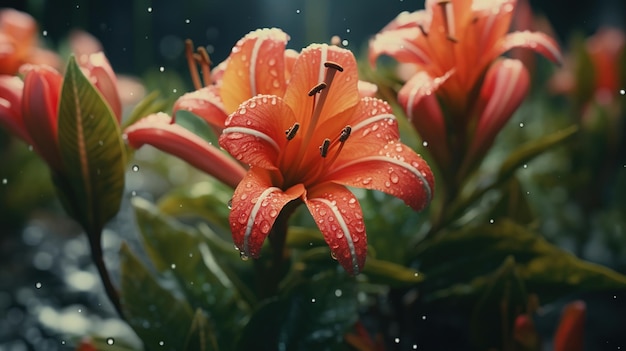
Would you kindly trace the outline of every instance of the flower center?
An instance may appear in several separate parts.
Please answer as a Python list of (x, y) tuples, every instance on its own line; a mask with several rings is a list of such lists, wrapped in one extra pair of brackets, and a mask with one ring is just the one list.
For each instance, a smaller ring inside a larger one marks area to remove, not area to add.
[[(194, 53), (193, 43), (191, 39), (187, 39), (185, 42), (185, 54), (193, 84), (195, 89), (198, 90), (211, 84), (212, 84), (210, 67), (211, 65), (211, 61), (207, 51), (204, 47), (198, 47)], [(199, 65), (202, 72), (202, 80), (200, 79), (200, 75), (198, 69)]]
[[(342, 72), (344, 68), (334, 62), (328, 61), (323, 64), (326, 68), (324, 81), (315, 86), (309, 91), (308, 95), (314, 98), (314, 102), (311, 117), (301, 143), (295, 160), (295, 164), (283, 165), (285, 179), (292, 179), (299, 183), (310, 183), (315, 181), (326, 170), (334, 163), (351, 133), (352, 127), (347, 125), (333, 138), (324, 138), (319, 148), (319, 156), (323, 160), (313, 157), (309, 153), (311, 149), (310, 144), (313, 138), (322, 113), (323, 108), (328, 96), (330, 87), (337, 72)], [(285, 131), (286, 139), (290, 141), (295, 138), (301, 126), (300, 123), (294, 123), (294, 125)], [(294, 185), (287, 180), (288, 185)]]

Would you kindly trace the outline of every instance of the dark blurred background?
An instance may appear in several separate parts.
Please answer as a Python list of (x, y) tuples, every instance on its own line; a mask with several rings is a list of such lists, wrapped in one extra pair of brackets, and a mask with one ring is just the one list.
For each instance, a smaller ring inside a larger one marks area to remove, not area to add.
[[(326, 42), (335, 34), (348, 41), (348, 47), (357, 52), (362, 52), (368, 39), (403, 10), (412, 11), (423, 8), (423, 1), (397, 0), (319, 0), (315, 1), (295, 0), (221, 0), (184, 1), (150, 0), (91, 0), (3, 0), (1, 7), (12, 7), (32, 13), (39, 22), (41, 28), (53, 45), (66, 37), (70, 30), (81, 27), (101, 40), (114, 69), (119, 72), (140, 75), (152, 67), (181, 68), (186, 64), (181, 56), (184, 38), (192, 38), (197, 45), (207, 46), (214, 62), (220, 62), (225, 58), (236, 41), (251, 30), (263, 27), (280, 27), (291, 35), (290, 47), (297, 50), (313, 42)], [(626, 9), (624, 0), (575, 1), (565, 0), (544, 1), (530, 0), (535, 13), (546, 15), (560, 40), (563, 44), (572, 32), (593, 33), (599, 26), (608, 25), (622, 27), (626, 21)]]

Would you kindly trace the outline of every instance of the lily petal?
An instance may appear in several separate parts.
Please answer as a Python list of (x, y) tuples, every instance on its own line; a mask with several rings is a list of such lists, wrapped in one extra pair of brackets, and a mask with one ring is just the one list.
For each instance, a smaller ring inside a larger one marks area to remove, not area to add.
[(495, 57), (513, 48), (526, 48), (531, 49), (547, 58), (553, 62), (559, 64), (563, 63), (563, 58), (558, 45), (550, 36), (540, 32), (521, 31), (507, 34), (501, 40), (494, 48), (495, 52), (492, 57)]
[(337, 166), (332, 169), (331, 173), (325, 179), (336, 183), (354, 187), (378, 190), (399, 198), (415, 210), (419, 211), (426, 207), (434, 195), (434, 176), (426, 161), (407, 146), (397, 141), (391, 141), (383, 146), (377, 154), (357, 158), (351, 161), (339, 162)]
[(400, 62), (420, 63), (426, 65), (432, 62), (427, 50), (417, 45), (418, 40), (423, 34), (419, 28), (402, 28), (396, 30), (388, 31), (384, 31), (376, 35), (369, 43), (369, 54), (368, 58), (371, 66), (375, 67), (377, 58), (382, 55), (388, 55)]
[(138, 148), (145, 144), (151, 145), (165, 152), (180, 158), (202, 171), (214, 177), (233, 188), (237, 186), (246, 173), (245, 169), (238, 163), (200, 137), (179, 125), (173, 124), (170, 116), (164, 113), (158, 113), (147, 116), (127, 128), (125, 132), (127, 139), (133, 148)]
[(497, 61), (489, 68), (480, 92), (475, 115), (479, 115), (475, 132), (465, 162), (465, 167), (470, 167), (482, 158), (493, 142), (497, 134), (522, 102), (528, 91), (530, 80), (529, 73), (521, 61), (512, 59), (503, 59)]
[(560, 322), (554, 337), (554, 351), (582, 351), (584, 347), (584, 330), (586, 311), (586, 304), (582, 301), (574, 301), (564, 307)]
[(78, 58), (81, 66), (94, 85), (106, 100), (117, 119), (118, 123), (120, 123), (122, 115), (122, 105), (117, 85), (117, 78), (108, 60), (103, 52), (98, 52), (87, 55), (84, 55)]
[(264, 169), (252, 168), (236, 188), (231, 201), (232, 209), (229, 218), (230, 225), (234, 243), (244, 256), (258, 258), (264, 241), (270, 232), (278, 215), (286, 204), (302, 196), (306, 191), (300, 183), (283, 192), (280, 188), (272, 186), (269, 174)]
[(330, 248), (333, 255), (349, 274), (355, 275), (359, 273), (365, 264), (367, 249), (367, 240), (361, 207), (355, 196), (345, 186), (330, 183), (326, 183), (310, 190), (306, 197), (305, 202), (318, 227), (323, 234), (326, 241)]
[(238, 160), (248, 165), (272, 170), (277, 168), (277, 158), (280, 151), (288, 141), (285, 135), (285, 131), (295, 124), (296, 119), (290, 108), (280, 97), (261, 95), (253, 98), (241, 104), (238, 110), (231, 114), (225, 122), (225, 127), (219, 139), (220, 145)]
[(215, 85), (211, 85), (186, 94), (177, 99), (173, 107), (173, 116), (175, 116), (177, 111), (182, 110), (190, 111), (203, 119), (219, 134), (223, 129), (227, 117), (222, 100), (219, 94), (219, 90)]
[(57, 118), (57, 114), (62, 83), (62, 77), (58, 72), (51, 68), (46, 66), (32, 66), (30, 65), (26, 67), (22, 66), (26, 73), (24, 83), (24, 91), (22, 109), (24, 124), (33, 142), (33, 146), (36, 150), (54, 170), (59, 171), (63, 169), (58, 143), (57, 131), (58, 129)]
[(440, 86), (450, 77), (451, 72), (441, 77), (435, 78), (431, 77), (426, 71), (420, 71), (402, 87), (398, 94), (398, 101), (405, 111), (409, 120), (416, 129), (439, 165), (443, 167), (449, 163), (451, 157), (446, 141), (447, 140), (446, 131), (445, 120), (435, 93)]
[(283, 96), (286, 84), (284, 76), (285, 72), (284, 63), (285, 47), (289, 37), (281, 29), (274, 28), (270, 29), (261, 29), (251, 32), (239, 41), (233, 49), (224, 73), (220, 92), (226, 111), (235, 111), (241, 102), (260, 94), (269, 94)]
[(22, 116), (22, 96), (24, 83), (19, 77), (3, 75), (0, 78), (0, 125), (4, 127), (9, 133), (15, 135), (28, 144), (32, 144), (32, 141), (25, 127)]
[(303, 50), (294, 65), (289, 87), (285, 93), (284, 100), (292, 109), (295, 115), (300, 117), (301, 128), (305, 130), (309, 128), (312, 113), (315, 100), (307, 94), (315, 86), (324, 81), (326, 69), (324, 63), (330, 61), (338, 64), (343, 68), (343, 72), (337, 72), (334, 80), (329, 88), (328, 97), (321, 112), (320, 123), (328, 119), (341, 119), (340, 115), (356, 106), (360, 98), (358, 90), (358, 76), (356, 60), (349, 50), (324, 44), (312, 44)]

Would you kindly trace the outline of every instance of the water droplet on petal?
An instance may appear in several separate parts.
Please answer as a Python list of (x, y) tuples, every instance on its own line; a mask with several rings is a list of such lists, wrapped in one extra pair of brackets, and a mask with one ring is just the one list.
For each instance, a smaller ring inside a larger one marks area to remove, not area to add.
[(336, 254), (332, 251), (331, 252), (331, 257), (333, 260), (337, 260), (337, 258)]
[[(231, 210), (232, 210), (232, 198), (228, 200), (227, 205), (228, 209)], [(242, 199), (243, 201), (243, 197), (242, 195)]]
[(249, 258), (243, 251), (241, 252), (240, 253), (240, 259), (243, 261), (247, 261)]
[(395, 173), (391, 173), (390, 175), (390, 179), (392, 183), (397, 184), (399, 181), (399, 176)]

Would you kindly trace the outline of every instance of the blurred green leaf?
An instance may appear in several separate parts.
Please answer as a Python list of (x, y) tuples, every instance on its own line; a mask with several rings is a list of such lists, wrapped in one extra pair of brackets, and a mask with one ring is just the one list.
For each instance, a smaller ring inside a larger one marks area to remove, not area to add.
[(144, 117), (157, 112), (165, 111), (172, 102), (167, 99), (163, 99), (158, 91), (153, 91), (143, 98), (134, 108), (126, 120), (122, 123), (122, 130), (133, 124)]
[(524, 282), (529, 292), (537, 294), (541, 302), (545, 303), (569, 294), (626, 288), (626, 276), (602, 266), (581, 260), (569, 253), (549, 243), (542, 237), (508, 220), (502, 220), (497, 222), (463, 229), (455, 232), (447, 233), (431, 241), (422, 243), (418, 248), (417, 256), (420, 271), (427, 276), (422, 285), (423, 291), (428, 300), (468, 300), (473, 301), (484, 292), (488, 284), (487, 275), (509, 256), (513, 257), (517, 264), (517, 271)]
[(368, 257), (366, 261), (364, 269), (362, 273), (367, 277), (370, 283), (388, 286), (392, 288), (396, 288), (412, 286), (422, 281), (425, 278), (415, 270), (398, 264), (369, 257)]
[(500, 197), (486, 217), (495, 220), (508, 218), (520, 224), (529, 225), (536, 221), (537, 219), (528, 201), (528, 197), (524, 192), (522, 186), (516, 177), (512, 177), (502, 188), (502, 193)]
[(124, 187), (125, 159), (124, 146), (121, 136), (121, 132), (116, 119), (108, 105), (98, 91), (84, 75), (73, 56), (69, 60), (63, 82), (60, 100), (58, 127), (59, 148), (64, 165), (64, 173), (55, 175), (54, 180), (63, 203), (70, 214), (80, 223), (89, 234), (99, 234), (106, 222), (116, 215), (119, 209)]
[(189, 336), (187, 340), (185, 350), (204, 351), (214, 351), (219, 350), (213, 332), (211, 325), (203, 311), (200, 309), (196, 309)]
[(182, 225), (171, 218), (163, 215), (148, 201), (135, 197), (133, 203), (146, 251), (157, 269), (162, 272), (169, 272), (173, 275), (192, 308), (201, 308), (208, 313), (208, 317), (213, 325), (219, 345), (224, 349), (232, 349), (232, 343), (238, 330), (245, 324), (249, 313), (249, 307), (241, 297), (239, 291), (219, 264), (204, 238), (195, 228)]
[(512, 332), (516, 316), (525, 312), (528, 298), (523, 281), (518, 273), (514, 258), (510, 255), (497, 270), (487, 278), (484, 291), (477, 303), (471, 316), (470, 329), (470, 336), (475, 350), (488, 350), (493, 349), (512, 350), (513, 340)]
[(147, 350), (184, 350), (185, 342), (191, 326), (193, 317), (193, 311), (188, 303), (177, 298), (169, 291), (160, 285), (130, 249), (125, 242), (121, 248), (120, 256), (121, 264), (121, 303), (127, 321), (143, 342)]
[(322, 234), (321, 233), (318, 228), (310, 228), (304, 227), (290, 226), (288, 230), (288, 234), (286, 240), (286, 246), (291, 248), (298, 249), (306, 250), (314, 247), (323, 246), (327, 245)]
[(575, 66), (573, 69), (575, 78), (575, 84), (573, 94), (575, 106), (579, 109), (593, 98), (595, 92), (596, 86), (595, 80), (597, 72), (587, 48), (585, 37), (581, 35), (574, 36), (574, 38), (571, 46), (575, 57)]
[(344, 335), (357, 320), (357, 304), (355, 283), (339, 270), (318, 273), (309, 281), (299, 285), (278, 298), (270, 300), (256, 311), (245, 328), (238, 344), (238, 350), (338, 350), (342, 349)]
[(218, 141), (219, 137), (211, 128), (209, 124), (204, 120), (200, 117), (193, 113), (189, 111), (184, 110), (180, 110), (176, 112), (176, 119), (175, 117), (176, 124), (180, 125), (194, 133), (213, 145), (219, 145)]
[(198, 216), (206, 220), (211, 223), (216, 224), (224, 228), (229, 228), (228, 218), (230, 211), (228, 207), (228, 202), (232, 196), (233, 190), (215, 181), (204, 181), (193, 184), (177, 188), (169, 192), (158, 200), (158, 208), (164, 213), (172, 216), (181, 217)]

